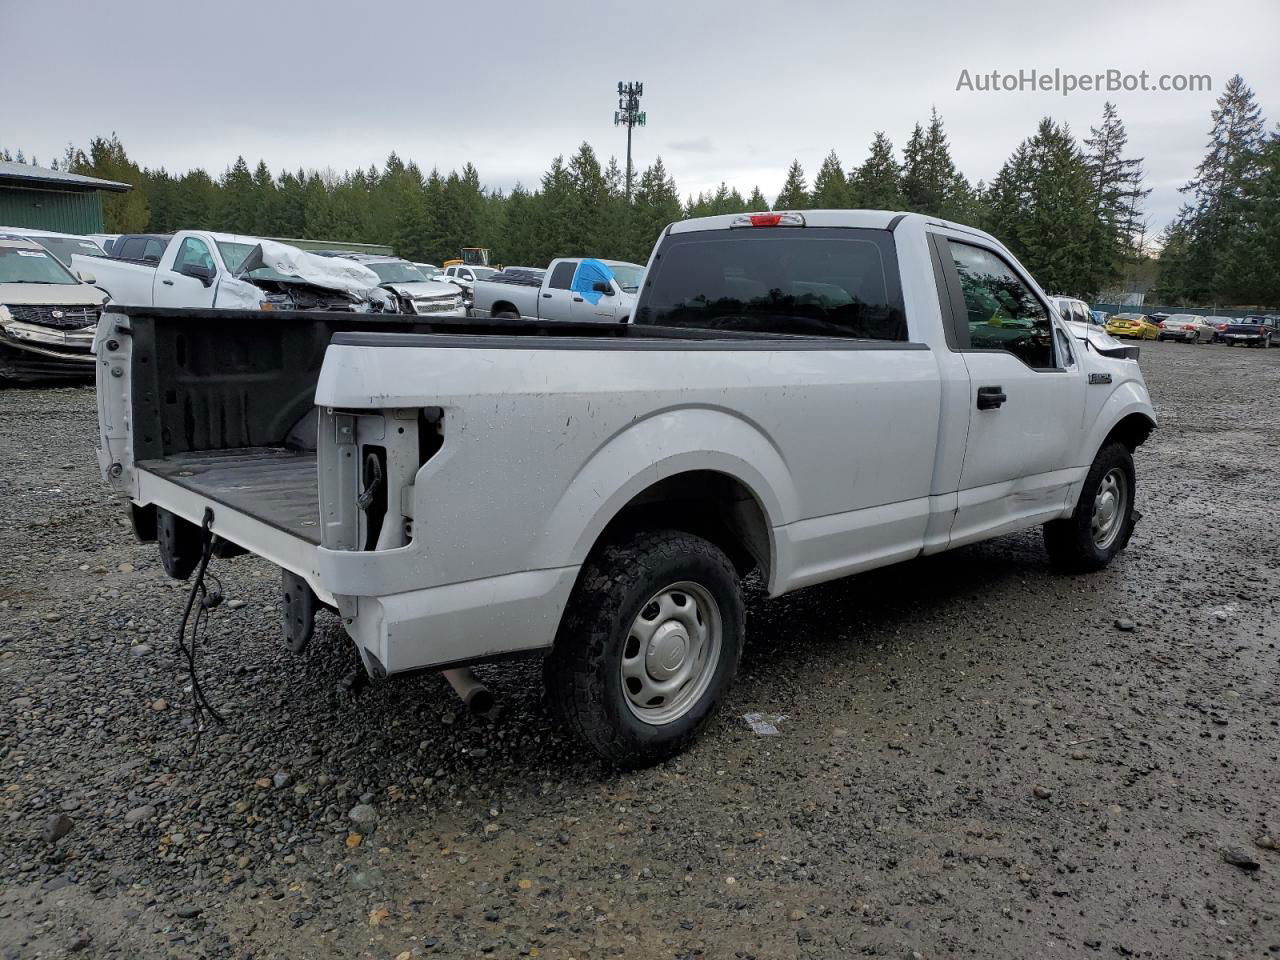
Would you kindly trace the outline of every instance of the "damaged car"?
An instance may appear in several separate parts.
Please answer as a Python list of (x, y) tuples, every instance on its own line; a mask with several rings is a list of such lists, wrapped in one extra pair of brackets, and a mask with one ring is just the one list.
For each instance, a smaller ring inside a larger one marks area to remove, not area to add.
[(93, 284), (95, 277), (84, 270), (74, 274), (53, 254), (31, 238), (0, 233), (0, 383), (93, 377), (95, 360), (92, 351), (98, 320), (106, 295)]
[(467, 316), (467, 292), (459, 285), (446, 281), (441, 277), (433, 280), (419, 265), (398, 257), (356, 254), (346, 257), (376, 273), (382, 288), (396, 297), (398, 312), (444, 318), (461, 318)]
[(87, 262), (78, 256), (72, 258), (73, 269), (92, 269), (113, 303), (130, 306), (189, 307), (244, 309), (314, 309), (359, 312), (396, 312), (397, 300), (379, 287), (380, 280), (375, 272), (347, 260), (320, 257), (286, 244), (258, 238), (204, 231), (179, 231), (170, 238), (157, 263), (108, 258)]

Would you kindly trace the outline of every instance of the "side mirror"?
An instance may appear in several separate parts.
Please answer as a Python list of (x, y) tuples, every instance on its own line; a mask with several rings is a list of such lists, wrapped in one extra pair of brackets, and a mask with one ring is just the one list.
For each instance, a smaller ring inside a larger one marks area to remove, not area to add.
[(593, 284), (592, 290), (608, 296), (614, 295), (612, 287), (608, 282), (602, 281), (598, 281)]
[(96, 284), (96, 276), (90, 272), (81, 270), (76, 272), (76, 275), (81, 282), (87, 284)]
[(200, 280), (206, 288), (212, 285), (215, 274), (213, 268), (204, 264), (196, 263), (184, 263), (179, 271), (180, 274)]

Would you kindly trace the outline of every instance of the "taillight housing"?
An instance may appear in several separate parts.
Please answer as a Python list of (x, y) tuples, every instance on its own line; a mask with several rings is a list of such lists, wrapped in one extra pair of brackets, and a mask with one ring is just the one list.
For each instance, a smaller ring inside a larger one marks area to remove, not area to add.
[(743, 214), (730, 223), (731, 228), (750, 227), (805, 226), (805, 221), (801, 213), (791, 212), (765, 212), (765, 213)]

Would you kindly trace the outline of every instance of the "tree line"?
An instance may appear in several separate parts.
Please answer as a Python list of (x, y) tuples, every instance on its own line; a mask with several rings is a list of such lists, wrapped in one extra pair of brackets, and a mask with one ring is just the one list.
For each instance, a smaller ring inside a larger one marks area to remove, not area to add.
[(1143, 158), (1131, 154), (1125, 127), (1114, 105), (1107, 102), (1097, 125), (1080, 141), (1067, 126), (1047, 117), (1014, 150), (990, 183), (972, 183), (956, 168), (942, 119), (936, 111), (915, 126), (900, 154), (884, 132), (876, 132), (861, 163), (846, 167), (834, 149), (822, 160), (810, 182), (799, 160), (793, 162), (772, 205), (757, 186), (747, 197), (727, 185), (683, 199), (660, 156), (635, 178), (629, 202), (624, 175), (615, 157), (604, 162), (587, 142), (566, 159), (557, 156), (535, 186), (502, 191), (486, 188), (473, 164), (446, 174), (391, 154), (379, 169), (272, 171), (262, 160), (252, 169), (241, 156), (217, 178), (200, 168), (179, 174), (137, 166), (117, 136), (93, 138), (86, 150), (70, 145), (60, 163), (64, 170), (132, 183), (131, 193), (103, 196), (108, 232), (165, 232), (194, 227), (254, 235), (387, 244), (409, 259), (434, 262), (458, 256), (462, 246), (488, 246), (496, 263), (540, 265), (555, 257), (578, 254), (644, 262), (663, 226), (684, 217), (755, 211), (860, 208), (913, 211), (982, 227), (1004, 241), (1047, 290), (1094, 299), (1115, 291), (1158, 250), (1157, 296), (1162, 302), (1280, 304), (1280, 132), (1266, 136), (1253, 92), (1238, 75), (1227, 84), (1212, 113), (1209, 150), (1184, 190), (1190, 199), (1157, 241), (1148, 236)]

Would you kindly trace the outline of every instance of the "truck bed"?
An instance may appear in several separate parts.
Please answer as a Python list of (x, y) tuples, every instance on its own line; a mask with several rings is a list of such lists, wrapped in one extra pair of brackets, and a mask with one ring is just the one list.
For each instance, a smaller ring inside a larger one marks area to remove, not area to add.
[(233, 449), (186, 452), (159, 459), (138, 461), (137, 467), (201, 496), (317, 546), (320, 542), (317, 458), (315, 452), (273, 447), (243, 447)]

